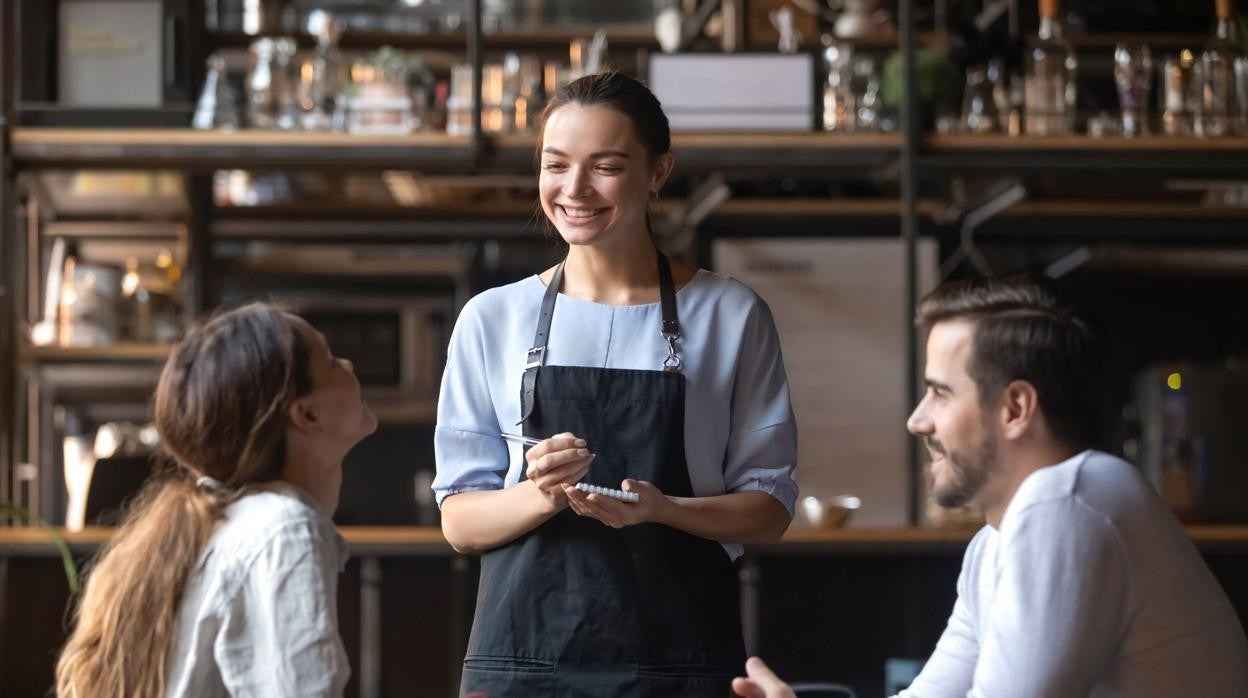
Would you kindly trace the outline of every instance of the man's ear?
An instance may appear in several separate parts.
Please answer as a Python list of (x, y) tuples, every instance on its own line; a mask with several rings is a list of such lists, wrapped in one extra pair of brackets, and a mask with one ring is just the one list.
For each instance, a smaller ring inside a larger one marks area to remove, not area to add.
[(305, 432), (314, 432), (320, 430), (320, 424), (318, 416), (309, 401), (301, 398), (294, 401), (289, 408), (289, 422), (291, 426), (297, 430)]
[(1039, 411), (1038, 396), (1034, 386), (1029, 382), (1021, 380), (1014, 380), (1002, 392), (1000, 413), (1002, 420), (1003, 432), (1006, 438), (1013, 439), (1021, 437), (1031, 426)]

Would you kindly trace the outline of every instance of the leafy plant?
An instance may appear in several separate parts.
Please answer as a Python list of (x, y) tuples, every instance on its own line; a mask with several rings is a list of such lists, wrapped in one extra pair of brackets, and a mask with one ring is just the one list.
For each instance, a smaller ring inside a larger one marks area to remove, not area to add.
[(66, 577), (71, 594), (75, 594), (79, 591), (80, 585), (78, 570), (67, 541), (58, 529), (27, 510), (9, 502), (0, 502), (0, 512), (12, 517), (32, 523), (46, 531), (59, 551), (64, 568)]
[[(920, 106), (929, 109), (948, 100), (954, 88), (956, 78), (952, 63), (945, 54), (930, 47), (917, 47), (914, 56), (915, 66), (914, 70), (916, 93)], [(883, 69), (881, 81), (881, 93), (884, 103), (891, 107), (899, 107), (902, 101), (905, 89), (903, 57), (901, 53), (894, 51), (887, 59)]]

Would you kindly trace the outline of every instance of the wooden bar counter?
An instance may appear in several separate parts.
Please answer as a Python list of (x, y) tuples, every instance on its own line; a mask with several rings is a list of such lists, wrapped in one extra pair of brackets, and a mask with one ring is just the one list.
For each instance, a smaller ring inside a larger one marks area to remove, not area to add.
[[(879, 695), (883, 690), (883, 664), (887, 658), (923, 659), (930, 654), (952, 608), (962, 554), (974, 528), (851, 528), (830, 530), (794, 528), (778, 543), (748, 546), (739, 564), (742, 621), (749, 652), (764, 655), (781, 674), (795, 681), (839, 681), (856, 686), (861, 695)], [(340, 580), (338, 600), (340, 630), (354, 669), (346, 696), (454, 696), (474, 611), (480, 558), (454, 553), (437, 527), (342, 527), (353, 554)], [(47, 531), (36, 528), (0, 528), (0, 696), (43, 695), (51, 685), (56, 653), (64, 641), (70, 595), (58, 550)], [(1186, 529), (1236, 607), (1242, 622), (1248, 623), (1248, 526), (1191, 526)], [(80, 567), (107, 541), (115, 529), (93, 528), (64, 535)]]

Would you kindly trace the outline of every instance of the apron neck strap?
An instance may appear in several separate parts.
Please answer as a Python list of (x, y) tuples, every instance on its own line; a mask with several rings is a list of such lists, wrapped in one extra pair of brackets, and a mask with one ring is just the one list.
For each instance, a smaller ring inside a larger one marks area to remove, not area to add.
[(662, 319), (662, 333), (665, 338), (670, 336), (680, 337), (680, 328), (677, 315), (674, 283), (668, 259), (662, 253), (658, 251), (658, 268), (660, 287)]
[[(537, 376), (544, 361), (555, 304), (562, 283), (566, 258), (555, 269), (550, 282), (545, 289), (532, 348), (528, 349), (522, 383), (522, 399), (520, 424), (527, 420), (533, 409)], [(662, 321), (661, 333), (668, 345), (668, 355), (662, 364), (665, 371), (679, 371), (682, 362), (676, 352), (675, 343), (681, 336), (675, 301), (675, 289), (669, 261), (662, 253), (656, 251), (660, 286)]]
[(663, 362), (663, 370), (669, 372), (679, 372), (682, 366), (682, 362), (677, 350), (676, 343), (681, 336), (675, 301), (675, 288), (669, 261), (662, 253), (658, 252), (658, 268), (660, 285), (662, 320), (661, 334), (667, 345), (668, 353)]

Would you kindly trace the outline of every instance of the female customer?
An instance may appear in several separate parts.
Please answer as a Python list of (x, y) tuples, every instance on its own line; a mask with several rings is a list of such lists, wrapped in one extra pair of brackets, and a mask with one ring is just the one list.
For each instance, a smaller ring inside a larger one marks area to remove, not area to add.
[[(795, 429), (776, 331), (766, 304), (738, 282), (667, 259), (653, 243), (647, 208), (674, 168), (667, 119), (654, 95), (641, 83), (615, 72), (584, 77), (557, 92), (542, 115), (539, 186), (542, 209), (569, 247), (565, 261), (537, 276), (480, 294), (465, 306), (454, 330), (441, 392), (436, 439), (438, 472), (434, 487), (442, 506), (444, 535), (459, 550), (484, 552), (476, 616), (464, 665), (463, 688), (503, 696), (571, 695), (724, 696), (744, 657), (734, 566), (742, 542), (776, 540), (789, 525), (794, 498)], [(635, 493), (637, 501), (627, 502), (573, 488), (577, 482)], [(520, 458), (501, 439), (515, 431), (539, 441)]]
[(146, 488), (121, 528), (91, 569), (76, 614), (76, 626), (57, 665), (57, 693), (64, 698), (117, 698), (173, 696), (340, 696), (350, 671), (338, 630), (336, 600), (337, 576), (346, 560), (345, 546), (329, 518), (337, 505), (343, 456), (376, 428), (376, 420), (364, 402), (350, 362), (333, 357), (322, 335), (298, 317), (256, 303), (221, 315), (189, 333), (168, 358), (156, 389), (154, 415), (163, 447), (177, 464), (171, 472)]

